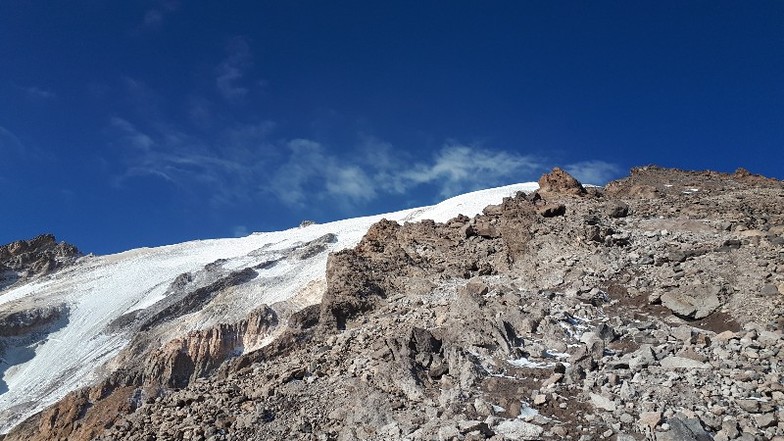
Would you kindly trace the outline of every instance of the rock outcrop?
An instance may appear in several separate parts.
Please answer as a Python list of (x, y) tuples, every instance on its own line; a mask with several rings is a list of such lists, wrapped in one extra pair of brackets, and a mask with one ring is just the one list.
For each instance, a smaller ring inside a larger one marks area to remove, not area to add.
[(65, 242), (57, 242), (54, 235), (48, 234), (42, 234), (30, 240), (23, 240), (0, 246), (0, 289), (3, 289), (17, 281), (52, 272), (75, 261), (81, 254), (76, 247)]
[(59, 321), (67, 319), (68, 307), (66, 304), (58, 304), (35, 307), (21, 307), (0, 311), (0, 338), (7, 337), (17, 337), (26, 335), (51, 326), (55, 324)]
[(554, 168), (551, 172), (543, 175), (538, 182), (540, 187), (539, 192), (545, 195), (574, 195), (576, 196), (588, 194), (586, 190), (579, 181), (560, 168)]
[(236, 323), (222, 324), (205, 330), (189, 332), (186, 336), (172, 340), (152, 352), (147, 358), (140, 383), (145, 385), (156, 384), (172, 388), (183, 388), (196, 379), (208, 375), (218, 368), (225, 360), (242, 354), (246, 348), (260, 347), (262, 342), (270, 337), (273, 330), (278, 324), (278, 317), (275, 311), (265, 304), (250, 313), (246, 319)]

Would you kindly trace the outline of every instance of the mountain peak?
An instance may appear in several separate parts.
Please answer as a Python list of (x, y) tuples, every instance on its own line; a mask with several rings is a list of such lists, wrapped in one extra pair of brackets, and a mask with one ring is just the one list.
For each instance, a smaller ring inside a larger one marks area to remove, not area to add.
[(28, 240), (21, 240), (0, 246), (0, 290), (16, 282), (41, 275), (48, 274), (72, 263), (82, 255), (76, 247), (65, 242), (57, 242), (53, 234), (45, 233)]

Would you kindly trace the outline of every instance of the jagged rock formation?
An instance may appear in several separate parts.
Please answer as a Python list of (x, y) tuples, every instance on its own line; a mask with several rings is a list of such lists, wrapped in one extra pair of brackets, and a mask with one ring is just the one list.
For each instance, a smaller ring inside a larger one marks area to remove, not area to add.
[[(321, 303), (275, 317), (262, 307), (254, 322), (191, 336), (192, 341), (173, 341), (149, 365), (160, 382), (142, 381), (144, 368), (111, 384), (80, 391), (14, 430), (6, 439), (201, 440), (353, 439), (470, 440), (596, 439), (635, 440), (781, 440), (784, 435), (784, 225), (784, 184), (741, 171), (732, 175), (644, 167), (602, 189), (584, 187), (560, 170), (542, 178), (542, 192), (508, 198), (471, 219), (461, 215), (447, 222), (397, 223), (385, 220), (374, 225), (356, 247), (329, 256), (326, 289)], [(212, 376), (205, 375), (218, 364), (206, 360), (230, 351), (242, 330), (262, 329), (275, 320), (282, 324), (266, 346), (223, 363)]]
[(81, 254), (76, 247), (65, 242), (57, 242), (54, 235), (48, 234), (42, 234), (30, 240), (23, 240), (0, 246), (0, 290), (18, 281), (52, 272), (75, 261)]
[(556, 167), (552, 172), (544, 175), (539, 180), (539, 193), (546, 195), (574, 195), (578, 196), (587, 194), (586, 189), (573, 177), (561, 169)]

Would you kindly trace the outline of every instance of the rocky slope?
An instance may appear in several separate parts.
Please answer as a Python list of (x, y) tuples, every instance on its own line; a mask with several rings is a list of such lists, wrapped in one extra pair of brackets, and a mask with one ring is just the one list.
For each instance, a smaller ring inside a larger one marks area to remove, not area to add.
[[(173, 387), (180, 387), (210, 373), (224, 361), (261, 348), (282, 331), (291, 314), (319, 301), (324, 291), (328, 253), (356, 245), (372, 224), (384, 217), (379, 215), (320, 224), (309, 222), (285, 231), (255, 233), (243, 238), (196, 241), (155, 248), (144, 248), (107, 256), (84, 256), (57, 271), (21, 278), (0, 291), (0, 435), (37, 413), (24, 427), (36, 427), (36, 439), (92, 439), (95, 427), (100, 427), (117, 412), (105, 409), (135, 407), (139, 389), (155, 396)], [(537, 188), (535, 183), (514, 185), (460, 195), (433, 206), (405, 210), (384, 215), (398, 221), (413, 221), (428, 218), (446, 220), (460, 213), (479, 213), (488, 200), (497, 201), (520, 190)], [(13, 251), (12, 261), (36, 262), (29, 250), (40, 248), (21, 241), (4, 248)]]
[(223, 353), (227, 347), (213, 344), (209, 333), (196, 336), (192, 342), (173, 343), (172, 354), (184, 354), (162, 385), (125, 375), (122, 382), (79, 392), (17, 428), (5, 439), (252, 440), (458, 439), (689, 440), (784, 440), (784, 184), (740, 170), (732, 175), (643, 167), (604, 188), (585, 188), (559, 169), (541, 178), (539, 191), (508, 198), (472, 218), (458, 216), (444, 223), (380, 221), (371, 227), (356, 247), (331, 254), (327, 262), (326, 287), (319, 303), (276, 316), (261, 311), (251, 326), (260, 330), (277, 319), (277, 333), (256, 349), (222, 363), (210, 376), (192, 375), (206, 364), (197, 354)]

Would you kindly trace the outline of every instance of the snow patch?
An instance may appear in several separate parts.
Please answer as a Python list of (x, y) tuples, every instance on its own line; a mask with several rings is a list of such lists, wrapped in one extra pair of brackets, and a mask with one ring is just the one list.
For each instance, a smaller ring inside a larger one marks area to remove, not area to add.
[(508, 360), (508, 363), (516, 367), (523, 368), (545, 369), (554, 367), (553, 363), (542, 362), (532, 361), (526, 357), (516, 359)]

